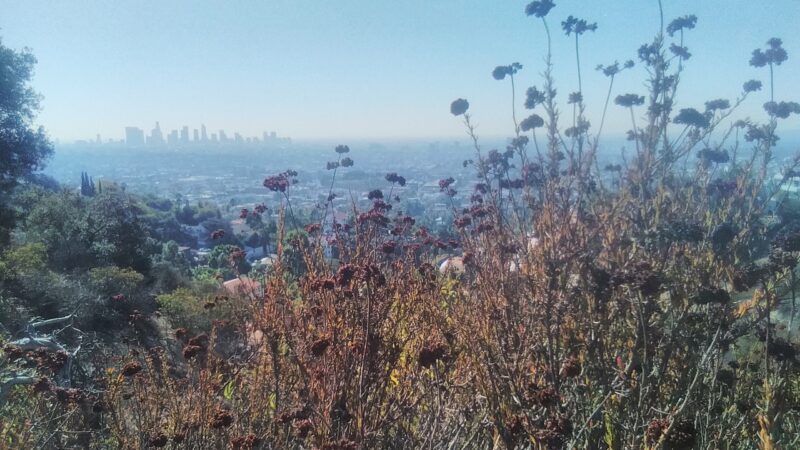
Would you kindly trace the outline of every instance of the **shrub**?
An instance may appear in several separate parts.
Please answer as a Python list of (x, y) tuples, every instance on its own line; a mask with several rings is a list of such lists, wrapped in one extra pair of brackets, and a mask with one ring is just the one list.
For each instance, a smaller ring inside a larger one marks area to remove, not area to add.
[[(513, 137), (504, 150), (483, 150), (466, 99), (457, 99), (449, 111), (463, 122), (474, 146), (475, 186), (444, 176), (439, 184), (444, 201), (451, 205), (454, 227), (440, 237), (394, 209), (400, 201), (389, 193), (400, 175), (386, 177), (390, 188), (370, 191), (368, 210), (355, 210), (351, 223), (310, 223), (301, 231), (289, 194), (297, 173), (290, 170), (267, 177), (262, 185), (280, 199), (276, 258), (256, 295), (229, 303), (232, 321), (209, 320), (221, 303), (182, 288), (158, 298), (162, 310), (176, 325), (182, 355), (172, 358), (163, 350), (137, 351), (108, 371), (105, 391), (110, 442), (119, 447), (176, 446), (207, 448), (270, 446), (274, 448), (771, 448), (795, 446), (799, 430), (800, 368), (792, 333), (796, 302), (797, 226), (769, 216), (769, 202), (781, 185), (767, 183), (778, 121), (797, 108), (772, 103), (767, 124), (730, 123), (730, 116), (757, 88), (750, 83), (735, 101), (711, 100), (704, 112), (675, 104), (681, 73), (690, 56), (684, 35), (697, 24), (694, 16), (679, 17), (638, 50), (638, 60), (647, 70), (647, 95), (619, 95), (616, 102), (631, 119), (630, 144), (636, 153), (603, 173), (596, 155), (616, 76), (633, 62), (599, 67), (609, 79), (608, 93), (596, 133), (585, 115), (578, 42), (598, 25), (569, 15), (561, 27), (575, 42), (578, 89), (567, 96), (572, 120), (561, 125), (550, 53), (546, 54), (542, 89), (530, 88), (525, 104), (540, 117), (518, 123), (512, 109)], [(788, 57), (780, 39), (753, 53), (753, 66), (774, 69)], [(554, 3), (534, 0), (525, 11), (543, 22), (546, 28)], [(513, 99), (521, 64), (495, 68), (495, 79), (510, 81)], [(453, 270), (441, 273), (435, 265), (444, 254)], [(353, 163), (337, 156), (334, 172)], [(788, 327), (775, 326), (786, 308)], [(235, 345), (218, 345), (224, 331)], [(326, 217), (333, 198), (330, 194), (320, 216)], [(747, 129), (743, 136), (725, 130)], [(337, 260), (325, 257), (335, 247)], [(338, 156), (350, 150), (339, 145)]]

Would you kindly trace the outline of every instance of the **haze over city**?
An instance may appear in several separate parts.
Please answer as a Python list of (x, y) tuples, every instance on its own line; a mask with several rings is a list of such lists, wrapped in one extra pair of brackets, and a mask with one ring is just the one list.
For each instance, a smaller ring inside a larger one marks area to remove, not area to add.
[[(0, 28), (5, 46), (31, 48), (39, 60), (33, 85), (44, 97), (39, 121), (57, 141), (124, 139), (124, 127), (135, 126), (149, 132), (157, 120), (166, 132), (189, 125), (191, 131), (203, 124), (247, 136), (261, 136), (264, 129), (297, 139), (361, 139), (464, 138), (462, 126), (446, 113), (451, 99), (468, 97), (481, 135), (496, 137), (512, 135), (508, 86), (491, 78), (492, 67), (517, 61), (524, 66), (517, 77), (518, 101), (528, 86), (540, 83), (546, 35), (541, 27), (522, 13), (526, 0), (505, 1), (502, 8), (492, 1), (414, 1), (392, 2), (283, 0), (234, 2), (194, 1), (107, 2), (86, 0), (72, 2), (0, 0)], [(709, 98), (735, 98), (743, 81), (764, 75), (747, 64), (751, 50), (776, 34), (788, 39), (796, 34), (797, 0), (748, 1), (735, 0), (724, 3), (677, 0), (664, 2), (668, 17), (692, 12), (698, 16), (698, 29), (686, 37), (693, 56), (684, 73), (681, 98), (697, 107)], [(658, 25), (657, 4), (638, 0), (593, 2), (561, 1), (559, 10), (597, 19), (601, 26), (582, 44), (584, 79), (588, 112), (596, 115), (602, 107), (606, 79), (593, 66), (632, 59), (639, 45), (652, 39), (652, 29)], [(554, 27), (555, 78), (560, 82), (560, 100), (576, 87), (572, 41)], [(775, 80), (777, 92), (789, 93), (797, 83), (800, 59), (789, 59)], [(639, 65), (617, 79), (616, 92), (643, 92), (644, 68)], [(761, 107), (767, 96), (762, 92), (736, 114), (763, 119)], [(629, 127), (625, 115), (614, 114), (605, 126), (609, 133), (621, 134)], [(797, 117), (787, 120), (786, 129), (800, 129)]]

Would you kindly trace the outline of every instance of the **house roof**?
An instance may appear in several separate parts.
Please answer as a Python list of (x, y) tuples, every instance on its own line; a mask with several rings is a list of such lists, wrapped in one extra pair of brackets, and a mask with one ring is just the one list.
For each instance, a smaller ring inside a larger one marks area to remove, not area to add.
[(232, 280), (226, 281), (223, 284), (223, 288), (231, 294), (234, 295), (243, 295), (256, 297), (260, 297), (262, 290), (261, 283), (248, 277), (241, 276)]

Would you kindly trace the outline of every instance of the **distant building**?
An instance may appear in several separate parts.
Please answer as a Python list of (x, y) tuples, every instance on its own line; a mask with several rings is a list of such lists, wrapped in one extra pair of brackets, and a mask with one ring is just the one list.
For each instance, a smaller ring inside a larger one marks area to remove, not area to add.
[(144, 131), (137, 127), (125, 127), (125, 141), (128, 146), (145, 146), (145, 140)]
[(228, 141), (227, 135), (225, 134), (224, 130), (220, 130), (219, 133), (219, 141), (223, 143)]
[(244, 141), (244, 140), (240, 133), (236, 132), (235, 134), (234, 132), (234, 139), (236, 143), (243, 143)]
[(178, 142), (179, 137), (178, 136), (178, 131), (176, 130), (172, 130), (168, 136), (168, 137), (167, 141), (169, 145), (176, 145)]
[(157, 120), (155, 127), (151, 130), (151, 134), (148, 141), (148, 145), (154, 145), (156, 146), (164, 144), (164, 140), (162, 132), (160, 126), (159, 122)]
[(208, 139), (207, 130), (205, 125), (203, 123), (201, 126), (201, 138), (202, 142), (206, 142)]
[(211, 141), (215, 143), (218, 141), (216, 133), (212, 133), (211, 136)]
[(199, 142), (199, 133), (198, 129), (194, 129), (193, 132), (193, 140), (195, 143)]
[(255, 299), (263, 297), (263, 288), (260, 282), (244, 276), (240, 276), (240, 277), (224, 282), (223, 287), (229, 294), (244, 297)]
[(180, 139), (181, 143), (188, 144), (189, 142), (189, 130), (188, 126), (183, 126), (180, 133)]

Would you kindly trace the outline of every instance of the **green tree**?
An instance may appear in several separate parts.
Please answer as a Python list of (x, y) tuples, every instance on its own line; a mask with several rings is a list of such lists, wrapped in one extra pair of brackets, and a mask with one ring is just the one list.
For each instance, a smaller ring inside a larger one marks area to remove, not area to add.
[(16, 187), (20, 179), (43, 167), (44, 160), (53, 153), (52, 147), (42, 127), (35, 127), (33, 122), (39, 109), (39, 95), (29, 86), (36, 60), (29, 50), (25, 49), (18, 51), (5, 47), (0, 39), (0, 245), (7, 245), (15, 220), (15, 215), (8, 202), (10, 192)]
[(307, 267), (303, 257), (302, 249), (309, 247), (308, 235), (304, 230), (295, 230), (288, 231), (284, 237), (283, 252), (283, 263), (292, 275), (299, 278), (306, 273)]
[(238, 246), (227, 244), (221, 244), (213, 248), (209, 257), (209, 267), (220, 270), (226, 280), (235, 278), (238, 275), (245, 275), (250, 271), (251, 267), (250, 263), (243, 257), (236, 257), (237, 253), (242, 250)]
[(150, 267), (150, 255), (161, 248), (150, 248), (149, 241), (149, 230), (141, 217), (142, 211), (131, 199), (129, 195), (120, 191), (104, 189), (102, 194), (97, 195), (88, 206), (86, 213), (84, 236), (85, 241), (91, 244), (91, 251), (100, 263), (132, 268), (145, 274)]
[(114, 266), (106, 266), (91, 269), (89, 272), (89, 279), (93, 288), (105, 296), (108, 297), (118, 294), (122, 294), (129, 298), (133, 296), (145, 279), (143, 275), (131, 269), (121, 268)]

